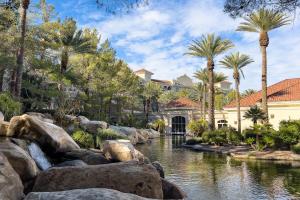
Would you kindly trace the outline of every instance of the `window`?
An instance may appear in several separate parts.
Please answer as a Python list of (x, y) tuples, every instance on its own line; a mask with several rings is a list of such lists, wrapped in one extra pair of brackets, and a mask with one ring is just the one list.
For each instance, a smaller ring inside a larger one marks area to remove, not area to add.
[(217, 120), (218, 129), (225, 127), (228, 127), (228, 122), (225, 120), (219, 120), (218, 122)]
[(186, 131), (186, 121), (184, 117), (180, 116), (175, 116), (177, 117), (173, 117), (172, 120), (172, 133), (185, 133)]

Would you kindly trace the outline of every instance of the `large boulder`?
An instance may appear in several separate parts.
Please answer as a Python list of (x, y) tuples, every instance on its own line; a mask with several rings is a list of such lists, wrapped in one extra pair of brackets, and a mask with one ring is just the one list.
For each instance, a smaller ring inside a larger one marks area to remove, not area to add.
[(181, 190), (178, 186), (173, 183), (170, 182), (165, 179), (162, 179), (163, 195), (163, 199), (185, 199), (187, 196), (185, 192)]
[(115, 161), (125, 161), (136, 160), (142, 162), (144, 162), (146, 159), (144, 155), (142, 153), (135, 149), (133, 145), (127, 140), (108, 140), (104, 142), (103, 147), (103, 152), (106, 158)]
[(94, 165), (105, 164), (112, 163), (107, 159), (106, 159), (103, 153), (85, 149), (77, 149), (69, 152), (67, 152), (63, 155), (62, 156), (63, 160), (81, 160), (87, 164), (90, 165)]
[(122, 136), (124, 136), (128, 137), (128, 138), (133, 145), (138, 144), (143, 144), (147, 142), (148, 140), (149, 139), (145, 137), (137, 131), (137, 129), (132, 127), (114, 126), (110, 126), (109, 129), (113, 130), (113, 131)]
[(33, 192), (27, 195), (25, 199), (23, 200), (145, 200), (149, 198), (147, 198), (141, 197), (133, 194), (125, 193), (110, 189), (102, 188), (93, 188), (89, 189), (78, 189), (65, 191), (55, 192)]
[(34, 117), (35, 117), (42, 121), (50, 123), (52, 123), (53, 125), (54, 121), (51, 115), (47, 114), (40, 113), (34, 112), (29, 112), (25, 113), (31, 116)]
[(9, 138), (4, 140), (0, 141), (0, 152), (4, 154), (7, 158), (11, 165), (20, 177), (24, 184), (25, 183), (29, 182), (32, 180), (36, 177), (39, 172), (38, 168), (35, 162), (25, 150), (11, 142), (10, 142)]
[(72, 160), (68, 161), (65, 161), (54, 166), (56, 167), (60, 167), (75, 166), (87, 166), (87, 164), (81, 160)]
[(23, 197), (23, 186), (21, 180), (19, 176), (14, 170), (5, 156), (1, 153), (0, 154), (0, 199), (3, 200), (21, 200)]
[(103, 121), (92, 121), (87, 118), (83, 116), (78, 116), (79, 126), (84, 130), (88, 132), (93, 134), (97, 134), (98, 133), (98, 129), (107, 129), (109, 125), (107, 125), (109, 124)]
[(29, 139), (38, 142), (43, 148), (45, 150), (52, 153), (59, 152), (65, 152), (70, 151), (75, 149), (79, 149), (79, 147), (73, 140), (62, 128), (55, 125), (51, 123), (45, 122), (35, 117), (32, 117), (26, 114), (25, 115), (13, 117), (10, 121), (9, 127), (8, 128), (7, 135), (12, 136)]
[(144, 164), (138, 164), (138, 162), (132, 161), (130, 162), (115, 163), (103, 165), (97, 165), (78, 167), (70, 167), (52, 168), (39, 174), (34, 185), (33, 192), (43, 192), (62, 191), (76, 189), (99, 188), (103, 188), (114, 189), (122, 192), (135, 194), (144, 197), (161, 199), (163, 198), (162, 183), (159, 175), (153, 166)]
[(7, 133), (9, 125), (9, 122), (3, 121), (0, 120), (0, 136), (9, 136)]
[(151, 163), (156, 169), (160, 175), (162, 177), (160, 178), (165, 178), (164, 170), (162, 166), (158, 161), (155, 161)]
[(0, 121), (4, 121), (4, 116), (2, 112), (0, 110)]

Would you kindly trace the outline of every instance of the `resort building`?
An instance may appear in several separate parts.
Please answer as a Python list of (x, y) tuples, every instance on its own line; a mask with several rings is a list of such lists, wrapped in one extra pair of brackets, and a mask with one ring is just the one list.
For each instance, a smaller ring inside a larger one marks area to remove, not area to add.
[[(287, 79), (268, 87), (268, 107), (269, 121), (276, 130), (278, 128), (280, 121), (287, 120), (300, 119), (300, 78), (296, 78), (292, 79)], [(191, 120), (196, 120), (200, 118), (200, 103), (185, 98), (181, 98), (174, 101), (170, 102), (160, 114), (160, 115), (165, 121), (168, 133), (182, 134), (188, 132), (187, 125)], [(235, 101), (223, 107), (225, 108), (221, 111), (215, 111), (215, 119), (216, 127), (219, 128), (226, 126), (237, 128), (237, 113)], [(241, 99), (241, 117), (252, 106), (256, 105), (260, 106), (262, 98), (261, 91), (260, 91)], [(242, 130), (251, 126), (254, 124), (250, 120), (242, 118)]]

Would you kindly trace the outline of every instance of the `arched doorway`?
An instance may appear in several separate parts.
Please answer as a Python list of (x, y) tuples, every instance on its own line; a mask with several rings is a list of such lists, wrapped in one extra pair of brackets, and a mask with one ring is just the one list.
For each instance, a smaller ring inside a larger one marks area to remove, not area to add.
[(172, 118), (172, 133), (179, 134), (185, 134), (186, 132), (186, 121), (185, 117), (180, 116), (176, 116)]

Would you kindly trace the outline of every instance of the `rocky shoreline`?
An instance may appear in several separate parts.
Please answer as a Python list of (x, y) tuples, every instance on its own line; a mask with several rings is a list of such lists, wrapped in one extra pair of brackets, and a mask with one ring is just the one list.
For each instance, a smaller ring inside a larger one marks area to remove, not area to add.
[(54, 124), (53, 120), (41, 114), (21, 115), (11, 118), (10, 122), (0, 121), (0, 181), (0, 200), (57, 200), (61, 199), (72, 200), (120, 199), (183, 199), (187, 196), (178, 186), (164, 179), (164, 174), (162, 166), (157, 162), (152, 163), (132, 145), (147, 142), (152, 138), (159, 137), (159, 134), (153, 130), (145, 129), (138, 129), (126, 127), (109, 126), (107, 123), (98, 121), (91, 121), (83, 117), (66, 116), (68, 118), (79, 122), (80, 126), (91, 132), (100, 128), (105, 129), (112, 129), (127, 136), (130, 140), (111, 140), (105, 141), (101, 150), (95, 149), (81, 149), (73, 140), (67, 132), (71, 127), (71, 123), (64, 129)]
[(244, 159), (259, 160), (280, 161), (300, 161), (300, 155), (296, 154), (291, 151), (274, 151), (270, 150), (262, 151), (255, 151), (251, 150), (251, 147), (245, 145), (239, 146), (230, 145), (224, 146), (219, 146), (204, 144), (189, 145), (184, 144), (182, 147), (197, 151), (210, 152), (225, 154), (230, 156), (235, 159)]

